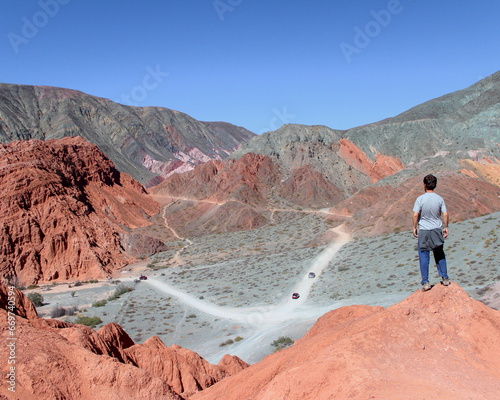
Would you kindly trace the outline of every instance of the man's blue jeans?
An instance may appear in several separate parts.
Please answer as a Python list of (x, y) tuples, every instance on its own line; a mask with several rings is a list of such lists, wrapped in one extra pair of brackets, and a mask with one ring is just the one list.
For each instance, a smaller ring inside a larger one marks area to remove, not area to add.
[[(422, 279), (421, 283), (422, 285), (429, 281), (429, 271), (430, 255), (430, 251), (421, 250), (418, 244), (419, 261), (420, 265), (420, 270)], [(434, 259), (436, 263), (439, 275), (444, 279), (448, 279), (447, 270), (447, 265), (445, 256), (443, 246), (440, 246), (433, 250)]]

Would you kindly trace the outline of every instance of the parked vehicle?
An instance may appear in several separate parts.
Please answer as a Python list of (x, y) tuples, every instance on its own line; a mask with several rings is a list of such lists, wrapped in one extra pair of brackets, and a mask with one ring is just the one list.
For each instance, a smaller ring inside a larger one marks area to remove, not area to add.
[(298, 299), (300, 297), (299, 293), (293, 293), (292, 295), (292, 299)]
[(317, 275), (313, 272), (309, 272), (308, 277), (311, 278), (315, 278), (316, 276)]
[(139, 280), (147, 280), (147, 276), (141, 274), (139, 278)]

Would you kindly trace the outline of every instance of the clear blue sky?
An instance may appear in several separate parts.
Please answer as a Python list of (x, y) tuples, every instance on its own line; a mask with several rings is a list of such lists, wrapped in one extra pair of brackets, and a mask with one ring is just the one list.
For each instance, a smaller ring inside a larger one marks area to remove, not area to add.
[(391, 117), (425, 101), (468, 86), (500, 69), (500, 0), (461, 1), (457, 0), (337, 0), (156, 0), (3, 0), (0, 21), (0, 82), (65, 87), (128, 104), (143, 106), (153, 105), (179, 110), (203, 121), (225, 121), (245, 127), (257, 133), (277, 128), (283, 123), (320, 124), (339, 129), (345, 129)]

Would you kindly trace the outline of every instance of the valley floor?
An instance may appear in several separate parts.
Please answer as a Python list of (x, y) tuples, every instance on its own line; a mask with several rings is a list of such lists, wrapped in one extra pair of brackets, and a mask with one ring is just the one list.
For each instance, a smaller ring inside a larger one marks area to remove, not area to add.
[[(115, 280), (69, 288), (65, 285), (42, 292), (47, 304), (38, 309), (41, 316), (50, 317), (50, 310), (56, 306), (78, 306), (84, 315), (99, 316), (105, 323), (118, 322), (136, 342), (141, 342), (153, 335), (158, 335), (166, 345), (176, 344), (195, 351), (214, 364), (226, 353), (235, 355), (252, 364), (273, 351), (272, 341), (283, 335), (297, 340), (312, 326), (316, 319), (328, 311), (345, 305), (360, 304), (388, 306), (401, 300), (420, 287), (416, 242), (410, 231), (377, 237), (351, 240), (339, 227), (333, 227), (313, 213), (276, 213), (274, 223), (260, 229), (178, 240), (170, 243), (171, 249), (116, 273)], [(500, 243), (496, 233), (500, 231), (500, 212), (472, 220), (450, 225), (450, 236), (445, 245), (451, 279), (457, 282), (474, 298), (487, 298), (491, 304), (498, 304), (500, 293)], [(119, 282), (135, 289), (101, 307), (91, 307), (94, 301), (108, 298)], [(314, 240), (317, 235), (333, 229), (337, 233), (335, 241), (327, 246), (316, 246)], [(431, 266), (431, 283), (439, 283), (435, 267)], [(135, 282), (140, 273), (147, 274), (148, 281)], [(301, 295), (299, 299), (290, 298), (295, 291)], [(308, 272), (315, 272), (316, 278), (308, 278)]]

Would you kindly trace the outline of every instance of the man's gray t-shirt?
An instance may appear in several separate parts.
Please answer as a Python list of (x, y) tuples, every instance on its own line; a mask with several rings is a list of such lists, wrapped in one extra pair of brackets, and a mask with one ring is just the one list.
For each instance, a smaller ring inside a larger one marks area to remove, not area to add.
[(442, 197), (435, 193), (425, 193), (417, 198), (414, 206), (413, 211), (420, 213), (419, 220), (419, 226), (421, 230), (427, 230), (438, 229), (442, 227), (441, 214), (447, 212), (444, 200)]

